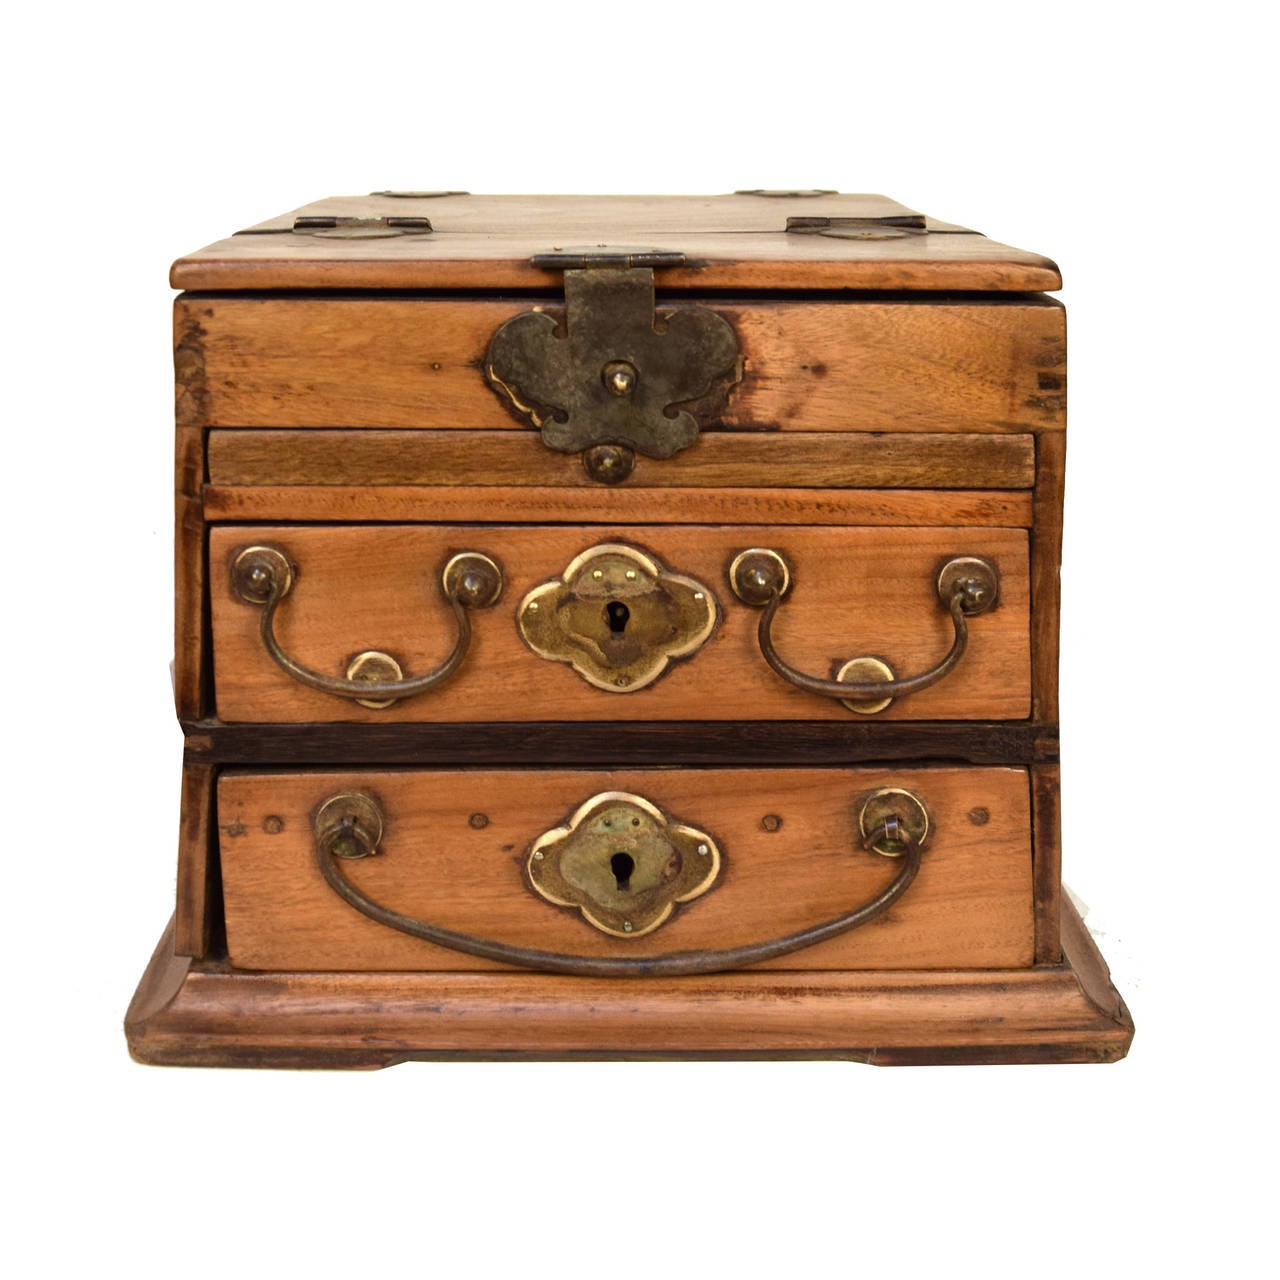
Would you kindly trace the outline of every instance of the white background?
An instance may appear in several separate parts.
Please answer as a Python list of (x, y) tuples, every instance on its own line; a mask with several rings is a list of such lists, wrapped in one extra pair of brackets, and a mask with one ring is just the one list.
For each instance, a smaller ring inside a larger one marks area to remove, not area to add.
[[(1273, 1262), (1260, 1251), (1273, 1188), (1274, 645), (1275, 213), (1272, 75), (1252, 6), (906, 4), (407, 5), (405, 3), (25, 6), (8, 19), (3, 281), (6, 757), (3, 867), (8, 1229), (0, 1238), (14, 1275), (741, 1275), (1259, 1275)], [(1062, 666), (1066, 880), (1085, 901), (1139, 1027), (1131, 1057), (1119, 1066), (877, 1070), (850, 1064), (412, 1065), (357, 1075), (144, 1070), (127, 1059), (119, 1020), (171, 906), (181, 744), (170, 702), (171, 258), (319, 195), (399, 188), (585, 192), (711, 192), (796, 186), (875, 191), (1058, 260), (1067, 279), (1072, 376)]]

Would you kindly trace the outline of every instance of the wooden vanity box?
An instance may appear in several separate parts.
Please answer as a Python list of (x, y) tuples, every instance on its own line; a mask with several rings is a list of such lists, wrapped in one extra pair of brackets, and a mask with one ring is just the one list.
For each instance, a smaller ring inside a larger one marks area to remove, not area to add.
[(454, 192), (387, 192), (310, 204), (176, 262), (177, 707), (186, 737), (176, 914), (140, 984), (125, 1025), (136, 1058), (162, 1064), (357, 1067), (444, 1056), (816, 1056), (890, 1063), (1114, 1060), (1126, 1053), (1133, 1027), (1098, 953), (1060, 889), (1057, 644), (1065, 410), (1065, 322), (1054, 264), (877, 196), (757, 191), (714, 197), (483, 197)]

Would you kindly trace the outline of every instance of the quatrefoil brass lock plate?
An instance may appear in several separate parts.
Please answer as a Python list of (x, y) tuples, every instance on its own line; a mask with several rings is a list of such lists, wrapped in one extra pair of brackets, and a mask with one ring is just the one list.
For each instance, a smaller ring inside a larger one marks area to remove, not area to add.
[(526, 644), (539, 656), (567, 663), (592, 685), (609, 692), (628, 693), (643, 689), (661, 677), (674, 660), (694, 654), (713, 633), (718, 614), (717, 600), (703, 583), (665, 569), (655, 558), (626, 544), (601, 544), (582, 553), (567, 566), (562, 577), (538, 586), (525, 597), (517, 614), (518, 629)]
[(720, 872), (721, 856), (715, 841), (706, 833), (672, 819), (650, 801), (622, 791), (597, 794), (578, 808), (565, 825), (547, 832), (533, 843), (526, 862), (530, 884), (539, 895), (554, 905), (577, 908), (588, 923), (609, 935), (630, 938), (650, 933), (668, 920), (678, 906), (703, 894), (713, 886)]

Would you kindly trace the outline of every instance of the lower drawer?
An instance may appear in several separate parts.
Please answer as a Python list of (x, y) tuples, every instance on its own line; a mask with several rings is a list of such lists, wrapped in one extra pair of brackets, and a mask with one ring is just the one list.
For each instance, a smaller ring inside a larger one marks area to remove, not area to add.
[[(760, 967), (797, 970), (1024, 967), (1033, 963), (1033, 920), (1029, 780), (1024, 768), (820, 769), (441, 770), (225, 773), (218, 783), (218, 817), (228, 953), (236, 968), (281, 970), (486, 970), (501, 964), (409, 935), (349, 901), (350, 896), (402, 917), (461, 934), (562, 955), (627, 959), (740, 948), (810, 929), (875, 898), (900, 876), (903, 863), (891, 838), (878, 841), (885, 853), (865, 849), (861, 827), (892, 837), (894, 828), (875, 827), (876, 816), (893, 811), (909, 829), (923, 818), (901, 791), (919, 799), (927, 825), (918, 875), (884, 913), (855, 929), (760, 963)], [(325, 861), (355, 893), (341, 896), (320, 869)]]

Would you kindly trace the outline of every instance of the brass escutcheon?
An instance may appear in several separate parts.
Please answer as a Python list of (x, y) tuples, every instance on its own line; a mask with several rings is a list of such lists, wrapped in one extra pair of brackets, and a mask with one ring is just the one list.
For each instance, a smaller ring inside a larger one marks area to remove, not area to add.
[(714, 594), (701, 582), (666, 570), (655, 558), (627, 544), (601, 544), (582, 553), (567, 566), (562, 577), (537, 586), (524, 598), (516, 618), (521, 637), (538, 656), (567, 663), (593, 686), (613, 693), (630, 693), (644, 688), (660, 678), (674, 660), (694, 653), (712, 635), (719, 610)]
[(721, 866), (721, 854), (712, 836), (671, 819), (647, 799), (623, 792), (605, 792), (592, 797), (576, 810), (565, 825), (547, 832), (534, 842), (527, 858), (528, 881), (539, 895), (555, 905), (577, 908), (590, 925), (613, 936), (629, 938), (651, 933), (671, 916), (677, 905), (698, 897), (713, 886)]

